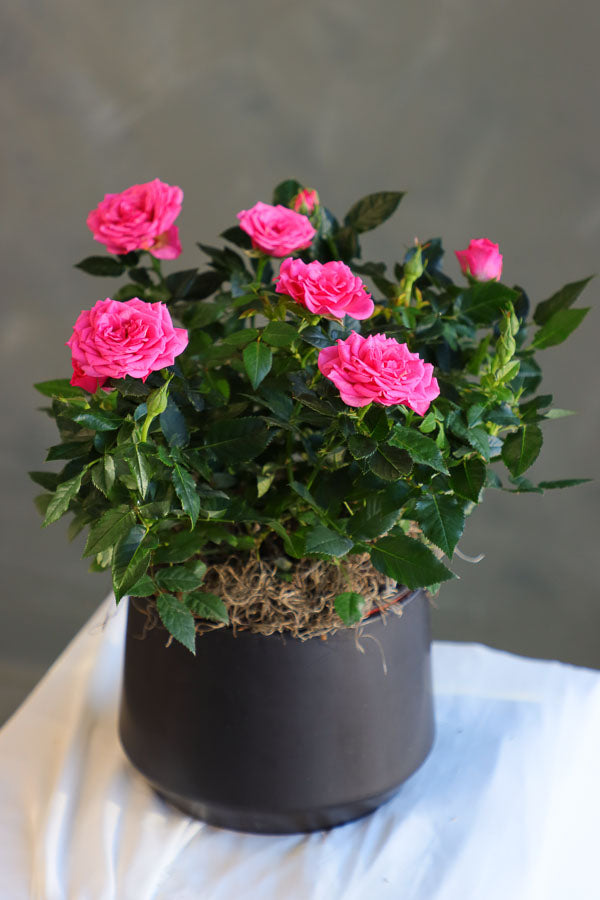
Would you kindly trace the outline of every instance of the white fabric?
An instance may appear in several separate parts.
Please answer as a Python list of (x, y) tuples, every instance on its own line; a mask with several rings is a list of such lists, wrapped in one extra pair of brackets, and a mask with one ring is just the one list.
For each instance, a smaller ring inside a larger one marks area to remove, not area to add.
[(436, 643), (433, 651), (437, 736), (431, 756), (394, 799), (368, 818), (327, 832), (279, 837), (251, 836), (208, 827), (176, 812), (156, 797), (124, 757), (117, 738), (117, 714), (125, 608), (106, 603), (83, 630), (0, 734), (0, 897), (12, 900), (267, 900), (433, 900), (597, 900), (600, 896), (598, 845), (600, 831), (600, 673), (551, 662), (527, 660), (477, 645)]

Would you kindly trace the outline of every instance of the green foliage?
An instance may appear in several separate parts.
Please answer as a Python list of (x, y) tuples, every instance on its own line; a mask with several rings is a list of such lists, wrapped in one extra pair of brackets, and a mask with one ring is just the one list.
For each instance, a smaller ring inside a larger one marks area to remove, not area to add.
[(149, 564), (150, 546), (143, 544), (147, 533), (145, 528), (140, 525), (135, 525), (117, 541), (114, 548), (112, 569), (113, 581), (113, 588), (117, 601), (126, 594), (129, 588), (133, 585), (145, 574)]
[(435, 441), (424, 435), (420, 431), (397, 424), (394, 428), (389, 441), (393, 446), (406, 450), (414, 462), (429, 466), (438, 472), (447, 473), (447, 469), (439, 449)]
[(580, 281), (567, 284), (547, 300), (539, 303), (533, 315), (533, 319), (536, 324), (542, 326), (546, 324), (557, 311), (571, 307), (581, 294), (589, 282), (593, 279), (593, 275)]
[(201, 618), (226, 624), (230, 621), (226, 606), (220, 598), (208, 592), (197, 592), (189, 597), (188, 601), (190, 610)]
[(373, 547), (371, 551), (371, 561), (376, 568), (390, 577), (412, 589), (442, 582), (455, 577), (436, 557), (429, 548), (419, 541), (402, 534), (395, 534), (381, 538)]
[(135, 523), (135, 514), (128, 506), (121, 505), (114, 508), (107, 509), (96, 524), (91, 527), (88, 536), (83, 555), (92, 556), (113, 547), (119, 540), (130, 532)]
[(450, 558), (464, 530), (465, 520), (464, 508), (466, 504), (455, 497), (449, 495), (432, 493), (423, 495), (415, 504), (414, 513), (415, 520), (420, 526), (424, 535)]
[(503, 443), (502, 452), (502, 459), (513, 476), (518, 477), (531, 466), (539, 454), (543, 441), (543, 436), (540, 428), (534, 424), (528, 424), (508, 436)]
[[(322, 204), (309, 216), (317, 233), (310, 247), (296, 254), (306, 262), (342, 260), (368, 282), (376, 307), (371, 319), (360, 321), (319, 316), (273, 288), (278, 260), (268, 260), (235, 223), (221, 234), (227, 246), (198, 245), (206, 258), (204, 266), (161, 275), (160, 262), (142, 251), (120, 256), (90, 256), (77, 266), (89, 274), (124, 278), (110, 296), (166, 303), (177, 326), (188, 329), (189, 345), (170, 368), (139, 378), (112, 379), (93, 395), (62, 378), (36, 384), (58, 429), (58, 439), (46, 455), (56, 470), (29, 474), (45, 491), (36, 501), (47, 525), (72, 512), (69, 537), (89, 528), (84, 552), (95, 569), (111, 568), (115, 595), (154, 598), (162, 621), (173, 637), (194, 652), (196, 618), (227, 624), (227, 604), (202, 588), (207, 565), (224, 561), (230, 554), (256, 554), (280, 561), (282, 578), (305, 556), (343, 565), (343, 557), (369, 553), (375, 568), (411, 588), (433, 586), (453, 577), (439, 557), (453, 555), (468, 516), (491, 485), (513, 493), (540, 493), (586, 482), (575, 477), (535, 484), (524, 475), (541, 452), (543, 425), (570, 412), (551, 407), (552, 396), (537, 393), (542, 375), (537, 352), (565, 341), (589, 312), (574, 305), (590, 279), (570, 283), (537, 306), (530, 322), (526, 292), (495, 281), (479, 283), (468, 277), (456, 284), (442, 271), (443, 247), (439, 238), (417, 245), (393, 266), (361, 259), (360, 236), (385, 222), (397, 209), (402, 192), (384, 191), (362, 197), (341, 220)], [(318, 369), (319, 352), (354, 331), (366, 336), (384, 332), (433, 365), (442, 392), (422, 417), (405, 405), (354, 407), (344, 404), (338, 390)], [(361, 621), (365, 600), (349, 589), (335, 598), (336, 611), (346, 626)], [(274, 202), (290, 207), (302, 184), (291, 178), (275, 187)]]
[(195, 622), (191, 611), (184, 603), (168, 593), (163, 593), (158, 596), (157, 605), (158, 611), (162, 622), (165, 627), (180, 643), (195, 655), (196, 649)]
[(539, 349), (543, 349), (560, 344), (579, 326), (589, 311), (589, 308), (580, 308), (576, 309), (560, 309), (547, 319), (535, 336), (532, 343), (532, 347)]
[(367, 195), (352, 206), (344, 220), (345, 224), (356, 232), (361, 233), (375, 228), (381, 224), (395, 212), (404, 194), (403, 192), (395, 192), (385, 191)]
[(345, 625), (349, 626), (355, 624), (361, 620), (364, 613), (365, 605), (366, 605), (363, 596), (355, 592), (343, 592), (336, 597), (335, 602), (335, 610)]
[(89, 256), (74, 266), (80, 269), (85, 273), (96, 276), (106, 276), (117, 277), (123, 274), (127, 268), (120, 260), (107, 256)]
[(264, 379), (271, 369), (272, 363), (272, 351), (263, 343), (256, 341), (248, 345), (243, 352), (243, 360), (246, 371), (255, 390)]

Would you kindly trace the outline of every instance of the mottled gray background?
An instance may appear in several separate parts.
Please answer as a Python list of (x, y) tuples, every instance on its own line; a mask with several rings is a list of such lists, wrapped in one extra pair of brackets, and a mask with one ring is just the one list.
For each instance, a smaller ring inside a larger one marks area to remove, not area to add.
[[(486, 236), (502, 245), (506, 281), (524, 284), (537, 302), (563, 283), (598, 271), (600, 226), (598, 85), (600, 73), (598, 11), (590, 0), (494, 0), (423, 0), (419, 2), (327, 0), (291, 4), (269, 0), (105, 2), (6, 0), (0, 22), (3, 295), (1, 311), (2, 481), (2, 626), (0, 630), (0, 718), (13, 709), (108, 592), (108, 578), (87, 573), (80, 543), (68, 545), (63, 522), (41, 532), (25, 470), (41, 468), (45, 448), (56, 441), (52, 424), (34, 409), (41, 402), (29, 384), (70, 373), (67, 339), (78, 311), (107, 296), (114, 282), (89, 278), (70, 266), (98, 249), (84, 225), (87, 213), (104, 195), (156, 177), (183, 186), (186, 201), (180, 219), (186, 268), (201, 261), (194, 240), (213, 242), (240, 209), (269, 198), (273, 182), (292, 175), (319, 189), (326, 203), (341, 215), (358, 196), (381, 188), (409, 191), (395, 218), (366, 242), (366, 252), (389, 261), (417, 236), (443, 235), (448, 249), (465, 247), (471, 237)], [(456, 565), (462, 581), (445, 586), (432, 622), (437, 637), (482, 641), (521, 653), (600, 666), (597, 483), (540, 497), (490, 493), (461, 542), (465, 553), (487, 555), (479, 566)], [(579, 410), (578, 416), (547, 424), (547, 444), (532, 474), (539, 478), (598, 476), (598, 313), (596, 308), (567, 345), (545, 351), (546, 390), (555, 394), (556, 405)], [(594, 283), (583, 299), (596, 307), (600, 287)]]

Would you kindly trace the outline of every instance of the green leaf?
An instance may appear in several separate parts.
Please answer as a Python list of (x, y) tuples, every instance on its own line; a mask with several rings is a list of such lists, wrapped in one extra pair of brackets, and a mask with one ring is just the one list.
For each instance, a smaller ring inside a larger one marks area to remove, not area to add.
[(184, 530), (186, 531), (172, 532), (167, 533), (165, 540), (169, 542), (158, 548), (154, 554), (154, 561), (157, 563), (179, 563), (187, 560), (199, 553), (206, 541), (204, 534), (199, 532)]
[(512, 411), (508, 405), (504, 404), (500, 407), (492, 410), (486, 413), (485, 420), (493, 423), (502, 427), (516, 426), (520, 425), (520, 418), (516, 415)]
[(369, 457), (377, 450), (377, 442), (371, 438), (362, 435), (354, 434), (349, 438), (348, 445), (350, 452), (355, 459), (364, 459)]
[(45, 516), (49, 504), (52, 499), (52, 494), (46, 493), (38, 495), (34, 498), (34, 503), (38, 512), (41, 516)]
[(135, 379), (130, 376), (120, 379), (112, 379), (112, 384), (122, 396), (142, 397), (146, 397), (152, 392), (152, 387), (139, 379)]
[(42, 395), (58, 399), (65, 399), (84, 398), (89, 395), (79, 387), (71, 385), (67, 379), (55, 379), (48, 381), (34, 384), (34, 388)]
[(106, 432), (116, 430), (123, 424), (123, 417), (106, 411), (90, 409), (77, 413), (73, 418), (74, 421), (90, 429), (101, 432)]
[(554, 408), (549, 410), (544, 414), (544, 418), (552, 420), (571, 416), (576, 414), (575, 411), (564, 409)]
[(257, 341), (248, 345), (243, 352), (243, 360), (246, 371), (255, 390), (270, 371), (272, 363), (272, 352), (264, 343)]
[(117, 601), (127, 593), (129, 587), (135, 584), (146, 572), (150, 556), (150, 548), (142, 543), (147, 533), (143, 525), (134, 525), (119, 541), (114, 549), (112, 566), (113, 588)]
[(116, 472), (114, 460), (112, 456), (107, 455), (92, 467), (92, 480), (94, 485), (102, 494), (108, 498), (111, 491), (114, 485)]
[(592, 481), (592, 479), (586, 478), (580, 478), (578, 479), (566, 479), (550, 481), (543, 481), (539, 483), (538, 487), (544, 490), (553, 489), (560, 489), (575, 486)]
[(515, 303), (519, 297), (519, 292), (511, 289), (496, 281), (476, 282), (462, 293), (460, 307), (462, 312), (478, 323), (490, 323), (498, 319), (503, 309), (510, 303)]
[(251, 341), (256, 339), (260, 333), (258, 329), (254, 328), (245, 328), (228, 334), (222, 339), (222, 343), (227, 346), (230, 346), (235, 348), (244, 346)]
[(514, 485), (514, 489), (503, 488), (506, 492), (515, 493), (529, 493), (533, 492), (538, 493), (543, 493), (543, 489), (535, 485), (528, 479), (524, 476), (510, 477), (510, 482)]
[(174, 464), (174, 461), (169, 452), (168, 449), (161, 444), (157, 446), (156, 454), (161, 463), (167, 467), (172, 468)]
[(349, 626), (357, 623), (362, 619), (366, 603), (365, 599), (359, 594), (355, 592), (343, 592), (336, 597), (334, 603), (336, 612), (345, 625)]
[(250, 250), (252, 247), (252, 241), (249, 235), (238, 226), (233, 226), (220, 233), (222, 238), (245, 250)]
[[(235, 273), (240, 273), (247, 278), (248, 274), (242, 257), (227, 247), (222, 249), (199, 243), (196, 245), (207, 255), (211, 258), (211, 265), (216, 269), (226, 273), (228, 277)], [(248, 281), (252, 280), (248, 276)]]
[(120, 261), (108, 256), (91, 256), (84, 259), (74, 266), (89, 274), (96, 276), (107, 276), (116, 277), (120, 276), (125, 272), (126, 266)]
[(187, 470), (183, 468), (176, 462), (174, 462), (171, 475), (172, 482), (176, 492), (181, 502), (183, 510), (189, 515), (193, 528), (197, 521), (200, 509), (200, 498), (197, 492), (195, 479)]
[(306, 552), (309, 554), (322, 554), (337, 557), (343, 556), (353, 547), (353, 541), (346, 538), (323, 525), (317, 525), (308, 532), (306, 536)]
[(502, 458), (507, 468), (513, 476), (518, 477), (530, 467), (537, 458), (543, 442), (543, 436), (539, 427), (535, 424), (528, 424), (505, 438), (502, 450)]
[(134, 597), (150, 597), (157, 593), (157, 589), (152, 579), (148, 575), (144, 575), (132, 586), (128, 590), (128, 595)]
[(189, 444), (189, 435), (184, 416), (173, 399), (169, 396), (166, 408), (159, 416), (160, 427), (170, 447), (184, 448)]
[(173, 296), (173, 298), (185, 298), (196, 277), (198, 272), (198, 268), (193, 268), (168, 275), (165, 280), (166, 286)]
[(206, 436), (207, 442), (205, 446), (213, 451), (215, 455), (227, 463), (234, 463), (253, 459), (263, 451), (269, 442), (270, 433), (261, 419), (253, 417), (244, 417), (234, 420), (226, 420), (215, 422), (208, 428)]
[(271, 411), (279, 418), (286, 422), (289, 420), (293, 410), (293, 401), (289, 395), (281, 390), (263, 385), (260, 390), (259, 394)]
[(99, 520), (91, 529), (84, 549), (83, 556), (92, 556), (113, 546), (126, 534), (128, 534), (135, 523), (135, 517), (133, 511), (128, 507), (123, 505), (106, 510)]
[(421, 587), (448, 580), (455, 577), (435, 556), (430, 549), (415, 539), (402, 535), (391, 535), (382, 538), (374, 545), (371, 551), (371, 560), (375, 568), (412, 590)]
[(217, 596), (211, 593), (199, 592), (188, 597), (187, 602), (190, 608), (194, 614), (202, 618), (227, 624), (229, 623), (229, 615), (226, 607), (222, 600)]
[(459, 495), (475, 503), (479, 502), (481, 492), (486, 480), (486, 467), (485, 463), (478, 459), (468, 459), (450, 470), (450, 479), (453, 490)]
[(464, 423), (461, 414), (459, 410), (455, 410), (447, 417), (447, 424), (451, 431), (465, 441), (479, 453), (483, 456), (487, 462), (490, 458), (490, 452), (489, 437), (486, 429), (482, 426), (467, 427)]
[(180, 566), (159, 569), (156, 573), (156, 580), (160, 587), (169, 592), (186, 592), (193, 591), (200, 587), (203, 581), (203, 574), (197, 574), (189, 568), (180, 565)]
[(134, 282), (142, 285), (146, 287), (151, 287), (153, 283), (147, 268), (143, 267), (135, 267), (128, 270), (128, 277)]
[(93, 446), (90, 440), (83, 441), (67, 441), (49, 448), (45, 461), (68, 460), (87, 455)]
[(328, 335), (318, 326), (309, 326), (301, 331), (298, 336), (304, 341), (314, 347), (321, 349), (332, 346), (332, 338)]
[(447, 470), (439, 449), (435, 441), (418, 431), (402, 425), (396, 425), (389, 439), (389, 443), (407, 451), (416, 463), (427, 465), (439, 472), (446, 474)]
[(390, 497), (379, 494), (375, 494), (367, 498), (365, 507), (350, 518), (347, 527), (349, 535), (356, 541), (371, 540), (385, 533), (395, 525), (403, 505), (403, 497)]
[(395, 211), (404, 195), (404, 192), (381, 191), (367, 195), (353, 205), (345, 217), (344, 223), (358, 233), (364, 232), (375, 228), (391, 216)]
[[(127, 283), (121, 287), (115, 292), (113, 292), (113, 300), (121, 302), (125, 302), (135, 297), (139, 298), (142, 290), (140, 285), (135, 283)], [(160, 290), (153, 287), (152, 292)], [(147, 292), (144, 297), (149, 299)], [(166, 298), (161, 296), (161, 300)], [(159, 299), (155, 297), (154, 299)]]
[(553, 399), (552, 395), (548, 394), (535, 397), (524, 403), (520, 404), (519, 409), (519, 413), (522, 419), (527, 422), (532, 421), (538, 421), (545, 416), (540, 411), (549, 407)]
[(371, 470), (379, 477), (388, 481), (394, 481), (410, 473), (412, 466), (412, 461), (410, 456), (405, 450), (386, 444), (380, 444), (378, 450), (369, 459), (369, 465)]
[(85, 472), (83, 471), (72, 478), (58, 485), (54, 494), (47, 507), (45, 517), (41, 527), (45, 527), (59, 519), (67, 511), (71, 501), (78, 494)]
[(141, 450), (138, 444), (131, 444), (127, 446), (125, 458), (129, 468), (135, 480), (137, 489), (144, 500), (147, 494), (148, 488), (152, 473), (148, 462)]
[(531, 347), (537, 349), (543, 349), (560, 344), (576, 329), (583, 320), (589, 311), (589, 308), (578, 308), (576, 309), (560, 309), (549, 318), (536, 334), (532, 342)]
[(297, 328), (288, 323), (275, 321), (269, 323), (264, 330), (263, 335), (263, 340), (268, 344), (274, 347), (284, 348), (290, 346), (293, 341), (304, 334), (299, 335)]
[(583, 280), (567, 284), (548, 299), (538, 304), (534, 313), (533, 318), (534, 322), (541, 326), (545, 325), (553, 316), (557, 311), (571, 307), (594, 276), (591, 276)]
[(54, 472), (34, 471), (30, 471), (28, 474), (32, 481), (42, 487), (46, 490), (54, 493), (58, 484), (58, 474)]
[(278, 205), (289, 206), (294, 198), (303, 187), (301, 183), (294, 179), (286, 179), (276, 186), (273, 193), (273, 204)]
[(196, 649), (196, 638), (194, 617), (189, 609), (180, 601), (170, 594), (164, 593), (157, 598), (157, 608), (162, 622), (169, 633), (195, 655)]
[(211, 295), (220, 287), (227, 276), (225, 272), (221, 271), (214, 271), (210, 270), (199, 274), (189, 283), (184, 287), (182, 286), (178, 287), (176, 297), (182, 296), (184, 299), (194, 301), (205, 299)]
[[(196, 329), (203, 329), (217, 320), (230, 304), (230, 299), (225, 299), (199, 304), (195, 307), (190, 321), (186, 318), (185, 323), (189, 328)], [(191, 339), (190, 346), (194, 343)]]
[(452, 556), (454, 549), (464, 530), (465, 522), (464, 505), (455, 498), (447, 495), (439, 494), (424, 494), (415, 505), (415, 517), (426, 537), (442, 550), (448, 557)]
[(296, 493), (303, 499), (311, 506), (319, 510), (319, 505), (308, 489), (302, 484), (296, 481), (291, 481), (290, 486), (295, 493)]
[(389, 423), (385, 408), (376, 404), (372, 404), (365, 416), (364, 421), (370, 432), (370, 436), (375, 440), (380, 441), (386, 438), (389, 432)]

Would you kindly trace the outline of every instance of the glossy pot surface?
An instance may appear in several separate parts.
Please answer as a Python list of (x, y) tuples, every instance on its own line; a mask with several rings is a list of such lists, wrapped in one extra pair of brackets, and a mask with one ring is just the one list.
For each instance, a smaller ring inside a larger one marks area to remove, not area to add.
[(145, 616), (130, 603), (120, 717), (120, 739), (132, 763), (166, 799), (189, 814), (221, 827), (264, 833), (291, 833), (331, 827), (367, 814), (390, 797), (427, 756), (433, 739), (428, 599), (418, 590), (402, 601), (402, 615), (377, 614), (366, 622), (359, 637), (353, 629), (343, 629), (324, 640), (315, 637), (305, 641), (279, 635), (265, 636), (223, 629), (198, 637), (196, 657), (175, 641), (167, 648), (167, 633), (158, 627), (141, 638)]

